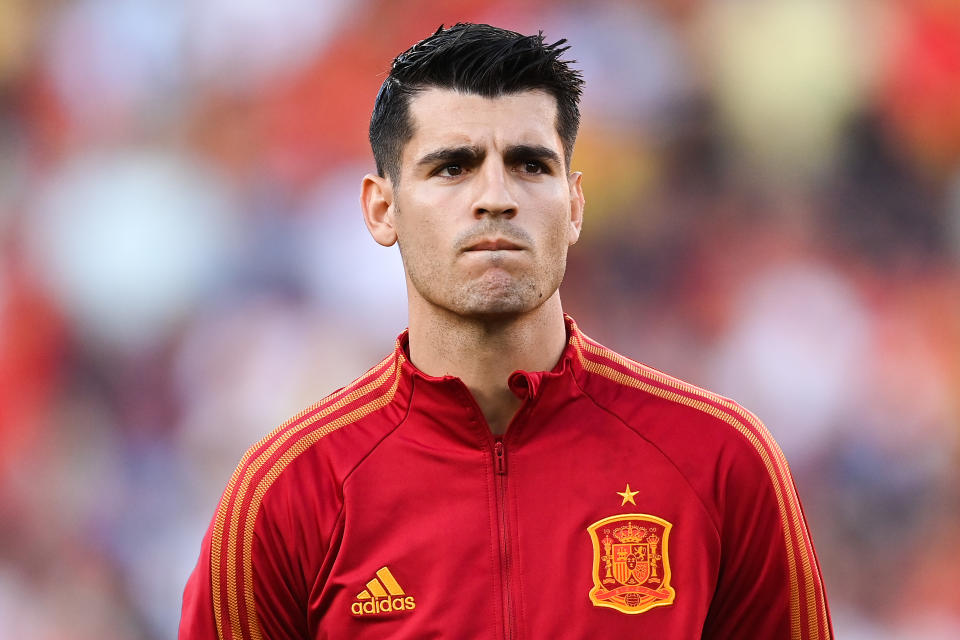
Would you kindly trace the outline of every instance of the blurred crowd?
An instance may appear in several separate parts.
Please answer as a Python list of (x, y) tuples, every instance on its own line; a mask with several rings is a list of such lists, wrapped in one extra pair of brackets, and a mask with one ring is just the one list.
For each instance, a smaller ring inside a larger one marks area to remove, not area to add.
[(739, 400), (765, 420), (790, 459), (819, 554), (838, 637), (850, 640), (948, 639), (960, 634), (960, 0), (467, 0), (456, 3), (410, 0), (1, 0), (0, 5), (0, 637), (32, 640), (163, 639), (175, 635), (182, 591), (217, 500), (243, 450), (277, 424), (361, 373), (387, 352), (406, 321), (404, 281), (398, 252), (372, 243), (358, 213), (359, 180), (373, 165), (365, 134), (372, 102), (393, 56), (443, 23), (485, 22), (568, 41), (587, 82), (574, 169), (585, 172), (586, 222), (561, 291), (565, 307), (592, 337), (631, 357)]

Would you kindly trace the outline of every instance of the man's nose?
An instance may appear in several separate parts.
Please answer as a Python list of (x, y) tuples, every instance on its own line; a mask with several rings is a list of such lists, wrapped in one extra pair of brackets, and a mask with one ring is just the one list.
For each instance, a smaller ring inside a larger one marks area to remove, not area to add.
[(512, 217), (516, 215), (518, 206), (512, 191), (509, 170), (502, 161), (487, 161), (481, 168), (480, 180), (478, 180), (478, 192), (473, 208), (476, 217), (487, 215)]

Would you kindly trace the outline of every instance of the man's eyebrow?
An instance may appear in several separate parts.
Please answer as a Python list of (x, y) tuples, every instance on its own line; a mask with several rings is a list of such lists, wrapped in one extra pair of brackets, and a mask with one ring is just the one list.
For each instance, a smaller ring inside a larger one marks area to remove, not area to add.
[(485, 155), (485, 151), (478, 146), (461, 146), (457, 147), (441, 148), (428, 153), (420, 158), (417, 162), (417, 167), (430, 166), (434, 166), (441, 163), (474, 163), (482, 161)]
[(546, 146), (521, 144), (508, 147), (504, 154), (505, 163), (512, 164), (529, 160), (537, 160), (552, 164), (558, 167), (563, 167), (563, 162), (560, 156), (552, 149)]

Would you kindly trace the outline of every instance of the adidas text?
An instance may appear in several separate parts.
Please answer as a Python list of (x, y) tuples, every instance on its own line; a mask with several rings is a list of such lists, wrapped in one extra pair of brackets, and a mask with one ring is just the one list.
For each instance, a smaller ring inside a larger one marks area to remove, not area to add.
[(378, 598), (361, 602), (356, 602), (352, 603), (351, 610), (354, 615), (360, 616), (369, 614), (386, 613), (396, 611), (413, 610), (416, 606), (415, 600), (413, 596), (408, 596), (404, 597), (394, 597)]

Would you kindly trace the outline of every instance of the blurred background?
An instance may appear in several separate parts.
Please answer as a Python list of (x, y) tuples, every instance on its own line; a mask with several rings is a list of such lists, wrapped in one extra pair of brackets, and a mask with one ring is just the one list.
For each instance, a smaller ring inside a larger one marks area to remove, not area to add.
[(574, 169), (583, 170), (588, 214), (562, 290), (565, 307), (589, 335), (627, 355), (738, 400), (764, 418), (790, 459), (820, 557), (838, 638), (871, 640), (960, 638), (960, 0), (653, 0), (400, 2), (391, 0), (0, 0), (0, 638), (38, 639), (165, 639), (176, 635), (182, 590), (218, 498), (243, 450), (280, 422), (360, 374), (387, 352), (407, 321), (400, 256), (368, 239), (358, 209), (359, 179), (374, 166), (365, 135), (372, 102), (394, 55), (443, 24), (475, 20), (568, 40), (587, 82)]

